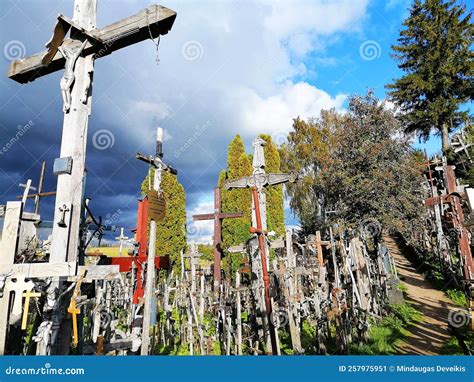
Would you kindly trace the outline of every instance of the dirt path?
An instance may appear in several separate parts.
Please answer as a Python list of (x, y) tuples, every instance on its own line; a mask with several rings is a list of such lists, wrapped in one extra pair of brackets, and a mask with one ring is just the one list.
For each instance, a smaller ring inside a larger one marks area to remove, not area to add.
[(401, 252), (401, 247), (397, 243), (396, 238), (385, 236), (384, 240), (394, 259), (397, 269), (398, 275), (407, 288), (406, 297), (407, 301), (423, 314), (423, 321), (413, 326), (410, 330), (410, 336), (398, 347), (401, 354), (422, 354), (426, 355), (439, 354), (441, 349), (447, 340), (452, 336), (448, 330), (448, 319), (449, 309), (457, 309), (443, 292), (433, 288), (431, 284), (418, 272), (416, 268)]

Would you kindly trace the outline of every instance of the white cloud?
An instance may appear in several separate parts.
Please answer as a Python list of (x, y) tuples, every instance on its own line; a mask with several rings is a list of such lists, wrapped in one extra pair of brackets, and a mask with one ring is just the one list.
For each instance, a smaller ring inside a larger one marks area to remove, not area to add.
[(155, 118), (158, 120), (161, 120), (170, 116), (172, 110), (170, 105), (164, 102), (154, 102), (139, 101), (132, 102), (131, 108), (135, 111), (133, 112), (146, 114), (148, 117)]
[(192, 242), (193, 241), (200, 244), (208, 244), (212, 243), (213, 237), (214, 228), (214, 224), (213, 220), (193, 221), (193, 215), (213, 213), (214, 209), (213, 195), (209, 195), (205, 194), (207, 195), (203, 195), (194, 208), (187, 210), (187, 220), (188, 242)]
[(244, 92), (243, 96), (244, 100), (241, 105), (241, 125), (249, 135), (258, 132), (269, 134), (283, 134), (288, 132), (291, 128), (293, 118), (299, 116), (304, 119), (310, 117), (319, 115), (321, 110), (335, 108), (341, 112), (346, 95), (340, 94), (333, 98), (327, 93), (305, 82), (301, 82), (294, 84), (287, 81), (279, 90), (277, 94), (263, 98), (250, 89)]
[(264, 24), (270, 33), (283, 42), (287, 42), (292, 52), (299, 56), (303, 56), (314, 48), (314, 40), (319, 36), (325, 36), (340, 32), (347, 32), (358, 28), (361, 20), (364, 18), (368, 0), (340, 0), (328, 1), (322, 0), (310, 1), (271, 1), (271, 11), (268, 17), (265, 18)]
[[(249, 143), (258, 133), (272, 134), (280, 142), (291, 128), (293, 118), (318, 116), (321, 110), (333, 107), (341, 109), (346, 96), (342, 94), (330, 94), (311, 82), (320, 66), (338, 64), (327, 50), (345, 34), (357, 32), (365, 18), (368, 0), (354, 0), (276, 1), (262, 0), (239, 2), (207, 1), (186, 2), (170, 0), (164, 5), (176, 11), (177, 17), (172, 30), (161, 38), (159, 50), (160, 64), (155, 64), (156, 52), (152, 43), (147, 41), (117, 52), (98, 61), (95, 80), (94, 97), (105, 94), (126, 117), (119, 113), (113, 114), (105, 108), (94, 109), (94, 113), (106, 115), (101, 117), (122, 133), (120, 141), (128, 142), (123, 152), (152, 152), (156, 126), (161, 125), (171, 137), (165, 147), (166, 158), (172, 158), (187, 191), (192, 195), (191, 205), (196, 204), (196, 195), (212, 191), (219, 171), (225, 164), (227, 144), (237, 132)], [(149, 5), (146, 1), (136, 2), (109, 2), (107, 12), (101, 7), (98, 12), (104, 19), (99, 22), (101, 26), (132, 14)], [(176, 158), (172, 155), (192, 137), (196, 127), (209, 122), (209, 128), (189, 148)], [(195, 240), (212, 240), (212, 222), (192, 223), (193, 230), (200, 231)], [(213, 211), (212, 204), (203, 199), (192, 213)], [(186, 57), (183, 47), (191, 43), (200, 50), (196, 56)], [(306, 65), (306, 61), (311, 53), (311, 65)], [(322, 61), (317, 61), (318, 56), (327, 57)], [(299, 81), (303, 76), (307, 82)]]

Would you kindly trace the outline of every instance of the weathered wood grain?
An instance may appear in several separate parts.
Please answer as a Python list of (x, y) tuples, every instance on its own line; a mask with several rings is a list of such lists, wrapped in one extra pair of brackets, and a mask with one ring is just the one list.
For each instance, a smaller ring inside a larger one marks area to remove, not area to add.
[[(90, 31), (97, 40), (102, 40), (101, 44), (88, 42), (83, 51), (82, 55), (85, 56), (95, 53), (96, 58), (106, 56), (119, 49), (149, 39), (150, 35), (154, 38), (168, 33), (172, 26), (176, 17), (176, 12), (162, 6), (157, 5), (153, 5), (136, 14), (105, 27)], [(65, 60), (59, 51), (53, 57), (44, 62), (50, 61), (48, 65), (43, 65), (42, 61), (48, 53), (49, 49), (25, 58), (13, 61), (10, 65), (8, 72), (8, 77), (20, 83), (25, 83), (33, 81), (37, 78), (59, 70), (64, 67)], [(79, 47), (82, 43), (76, 39), (68, 39), (63, 42), (62, 46), (69, 47)]]

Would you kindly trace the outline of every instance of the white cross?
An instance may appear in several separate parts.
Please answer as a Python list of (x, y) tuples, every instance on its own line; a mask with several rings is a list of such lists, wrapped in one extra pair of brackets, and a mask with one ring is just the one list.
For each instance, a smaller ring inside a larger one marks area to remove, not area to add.
[(25, 188), (22, 199), (22, 203), (25, 204), (28, 197), (29, 191), (30, 190), (36, 191), (36, 188), (32, 186), (31, 187), (32, 180), (30, 179), (28, 179), (26, 184), (20, 183), (19, 186)]
[(124, 236), (124, 229), (122, 226), (120, 236), (116, 237), (115, 239), (120, 241), (120, 245), (119, 254), (121, 257), (122, 255), (123, 242), (129, 239), (129, 237)]

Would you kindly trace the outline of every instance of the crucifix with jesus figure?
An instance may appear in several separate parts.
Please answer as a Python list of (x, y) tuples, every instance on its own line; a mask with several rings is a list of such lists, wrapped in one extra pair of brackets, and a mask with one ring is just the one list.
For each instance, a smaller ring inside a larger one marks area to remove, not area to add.
[[(77, 274), (77, 264), (81, 243), (81, 227), (84, 214), (85, 166), (89, 116), (91, 112), (92, 90), (95, 60), (108, 55), (118, 50), (148, 39), (154, 39), (166, 34), (171, 30), (177, 13), (160, 5), (152, 5), (134, 15), (101, 28), (96, 27), (97, 0), (74, 0), (74, 8), (72, 20), (63, 15), (59, 15), (50, 40), (46, 44), (46, 50), (28, 57), (14, 61), (9, 65), (8, 78), (23, 84), (30, 82), (57, 71), (64, 70), (59, 86), (63, 100), (63, 109), (64, 117), (60, 153), (54, 162), (53, 171), (58, 178), (57, 182), (52, 237), (48, 267), (59, 266), (63, 264), (74, 264), (73, 274)], [(65, 316), (57, 299), (54, 305), (43, 311), (43, 320), (41, 327), (46, 328), (42, 336), (45, 340), (37, 349), (37, 354), (63, 354), (69, 350), (68, 335), (63, 334), (64, 341), (56, 341), (59, 327)], [(62, 288), (58, 277), (49, 285), (49, 291), (53, 294)], [(21, 217), (21, 205), (17, 209)]]
[(80, 244), (79, 234), (83, 207), (86, 152), (88, 121), (91, 110), (92, 83), (95, 59), (101, 58), (121, 49), (148, 39), (153, 39), (168, 33), (172, 27), (177, 13), (160, 5), (153, 5), (132, 16), (101, 28), (96, 28), (96, 16), (97, 0), (74, 0), (74, 10), (72, 20), (63, 15), (59, 15), (50, 41), (46, 43), (46, 50), (25, 58), (13, 61), (9, 68), (8, 77), (20, 83), (24, 84), (60, 70), (64, 70), (60, 85), (60, 89), (63, 99), (63, 107), (64, 117), (60, 155), (54, 162), (54, 174), (58, 175), (50, 262), (56, 263), (76, 260)]

